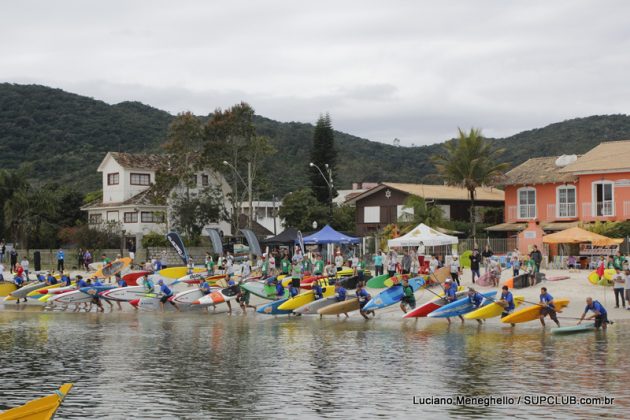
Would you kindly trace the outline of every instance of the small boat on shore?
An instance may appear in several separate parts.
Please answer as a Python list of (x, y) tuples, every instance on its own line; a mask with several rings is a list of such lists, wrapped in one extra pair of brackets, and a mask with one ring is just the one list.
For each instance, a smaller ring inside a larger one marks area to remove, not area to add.
[(53, 393), (53, 394), (32, 400), (20, 406), (8, 410), (0, 414), (0, 420), (43, 420), (52, 419), (63, 400), (72, 388), (74, 384), (66, 383)]

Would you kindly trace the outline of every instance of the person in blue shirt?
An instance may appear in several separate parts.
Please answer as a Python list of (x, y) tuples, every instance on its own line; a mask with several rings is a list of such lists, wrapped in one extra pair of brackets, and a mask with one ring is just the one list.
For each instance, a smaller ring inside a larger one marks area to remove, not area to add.
[(553, 301), (553, 297), (548, 292), (546, 287), (541, 287), (540, 301), (539, 305), (543, 307), (542, 308), (540, 314), (540, 321), (544, 328), (545, 324), (544, 318), (548, 315), (556, 323), (559, 328), (560, 324), (557, 317), (557, 312), (554, 305)]
[[(87, 294), (91, 296), (92, 298), (91, 302), (90, 303), (90, 307), (87, 311), (91, 311), (91, 308), (93, 304), (97, 306), (97, 311), (104, 312), (104, 308), (100, 299), (100, 297), (96, 289), (91, 288), (91, 289), (87, 291)], [(85, 287), (89, 287), (96, 286), (98, 285), (95, 283), (99, 281), (96, 279), (94, 284), (90, 278), (86, 282), (87, 286)]]
[(65, 256), (64, 251), (60, 248), (57, 252), (57, 271), (62, 272), (64, 271), (64, 264)]
[[(347, 290), (342, 286), (338, 283), (337, 282), (334, 286), (335, 290), (335, 298), (337, 302), (342, 302), (346, 300), (347, 298)], [(347, 313), (344, 313), (347, 319), (349, 317)], [(339, 315), (336, 316), (339, 317)]]
[[(128, 286), (127, 282), (123, 279), (120, 273), (115, 273), (115, 278), (117, 286), (123, 288)], [(122, 307), (120, 301), (116, 300), (117, 306), (119, 311), (122, 311)], [(111, 304), (106, 298), (107, 302)]]
[(208, 284), (207, 280), (205, 280), (200, 284), (199, 289), (204, 296), (210, 293), (211, 293), (211, 291), (209, 283)]
[(596, 329), (602, 328), (603, 330), (607, 330), (607, 326), (610, 322), (607, 317), (607, 311), (599, 301), (594, 301), (590, 296), (586, 300), (586, 306), (584, 311), (578, 323), (578, 326), (584, 320), (588, 310), (594, 313), (587, 319), (594, 319)]
[[(503, 311), (500, 317), (503, 318), (514, 312), (515, 306), (514, 299), (512, 294), (509, 290), (508, 286), (503, 286), (501, 296), (497, 303), (503, 307)], [(515, 326), (515, 323), (510, 325)]]
[(323, 292), (321, 284), (319, 280), (315, 280), (313, 283), (313, 287), (312, 288), (315, 300), (319, 300), (323, 298)]
[(61, 277), (61, 282), (63, 282), (65, 286), (71, 286), (72, 283), (69, 275), (65, 274), (64, 273)]
[[(447, 303), (451, 303), (457, 300), (457, 285), (453, 283), (451, 279), (448, 277), (445, 281), (444, 286), (445, 300), (446, 298)], [(464, 319), (460, 314), (459, 317), (463, 324), (464, 323)], [(450, 317), (446, 317), (448, 323), (451, 324)]]
[[(13, 279), (14, 282), (18, 290), (19, 289), (24, 286), (24, 280), (21, 276), (15, 275)], [(18, 297), (16, 304), (18, 304), (20, 303), (20, 299)], [(25, 295), (24, 300), (24, 302), (27, 302), (27, 299)]]
[[(470, 303), (472, 304), (474, 309), (478, 309), (481, 305), (484, 299), (483, 295), (482, 295), (477, 291), (473, 288), (469, 288), (468, 295), (469, 304)], [(481, 319), (477, 319), (477, 323), (482, 324), (483, 323)]]
[(89, 286), (88, 285), (86, 281), (85, 281), (81, 275), (77, 275), (76, 280), (75, 286), (77, 290), (81, 288)]
[(285, 292), (284, 287), (282, 284), (282, 281), (276, 279), (276, 296), (275, 300), (279, 300), (284, 299)]
[(375, 317), (375, 311), (363, 311), (363, 307), (371, 300), (371, 295), (365, 290), (363, 282), (359, 282), (355, 293), (358, 299), (360, 308), (360, 314), (367, 320), (369, 319), (368, 316), (371, 313)]
[(46, 284), (49, 285), (56, 285), (58, 282), (56, 278), (49, 272), (46, 279)]
[(291, 285), (289, 288), (289, 294), (291, 298), (292, 298), (296, 297), (299, 293), (299, 289), (293, 284), (291, 284)]
[(175, 307), (177, 311), (181, 311), (180, 310), (176, 303), (170, 300), (170, 299), (173, 295), (173, 293), (169, 287), (165, 284), (164, 283), (162, 279), (161, 278), (158, 282), (160, 292), (162, 296), (160, 298), (160, 302), (161, 310), (164, 311), (164, 305), (167, 301), (168, 302)]

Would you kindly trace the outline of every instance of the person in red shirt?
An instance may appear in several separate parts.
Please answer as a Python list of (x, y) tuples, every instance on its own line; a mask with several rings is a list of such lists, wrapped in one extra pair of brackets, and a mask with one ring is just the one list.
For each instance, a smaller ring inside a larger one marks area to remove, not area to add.
[(23, 273), (24, 275), (24, 270), (20, 263), (16, 263), (15, 267), (15, 271), (18, 277), (24, 278)]

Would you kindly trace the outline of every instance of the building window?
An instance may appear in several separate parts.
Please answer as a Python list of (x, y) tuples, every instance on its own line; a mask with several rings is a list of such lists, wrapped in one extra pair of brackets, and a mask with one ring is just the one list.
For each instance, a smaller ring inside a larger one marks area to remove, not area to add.
[(150, 184), (150, 174), (145, 174), (131, 173), (130, 176), (130, 184), (132, 185), (149, 186)]
[(568, 186), (559, 186), (557, 189), (557, 216), (560, 218), (572, 218), (576, 217), (576, 188), (573, 186)]
[(380, 206), (367, 206), (365, 207), (364, 208), (364, 223), (380, 223)]
[(101, 224), (102, 222), (102, 214), (100, 213), (96, 213), (94, 214), (90, 214), (89, 217), (89, 224)]
[(201, 182), (202, 186), (209, 186), (209, 176), (205, 174), (202, 174), (201, 177)]
[(107, 185), (118, 185), (119, 183), (119, 173), (111, 173), (107, 175)]
[(165, 218), (164, 217), (164, 213), (162, 212), (141, 212), (141, 222), (144, 223), (164, 223)]
[(398, 205), (397, 208), (397, 220), (401, 222), (408, 222), (413, 221), (414, 215), (414, 208), (412, 207), (407, 207), (403, 205)]
[(536, 218), (536, 190), (533, 188), (520, 188), (518, 191), (518, 209), (519, 219), (532, 219)]
[(601, 181), (599, 182), (593, 183), (593, 196), (594, 212), (595, 216), (614, 216), (614, 205), (613, 182), (609, 181)]
[(119, 212), (117, 211), (108, 211), (107, 214), (107, 221), (110, 222), (118, 222), (119, 220)]
[(137, 223), (138, 221), (138, 213), (136, 212), (125, 212), (124, 215), (124, 222), (127, 223)]

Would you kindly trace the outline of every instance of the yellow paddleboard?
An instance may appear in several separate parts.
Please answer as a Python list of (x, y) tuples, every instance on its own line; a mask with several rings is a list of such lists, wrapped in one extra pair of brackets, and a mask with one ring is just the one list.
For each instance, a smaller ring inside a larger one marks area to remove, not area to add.
[[(487, 305), (467, 314), (463, 316), (466, 319), (474, 320), (475, 319), (487, 319), (499, 316), (503, 313), (504, 309), (502, 306), (495, 302)], [(514, 301), (515, 307), (519, 307), (524, 301), (524, 296), (514, 296)]]
[[(312, 302), (315, 300), (314, 292), (311, 290), (301, 293), (294, 297), (289, 299), (277, 308), (280, 310), (293, 310)], [(334, 286), (326, 285), (328, 286), (322, 287), (323, 296), (326, 297), (334, 296), (335, 293)]]
[[(534, 305), (515, 312), (501, 319), (501, 323), (518, 323), (527, 322), (539, 319), (541, 311), (544, 306), (538, 305)], [(559, 312), (570, 303), (569, 299), (562, 298), (560, 299), (554, 299), (555, 309)]]
[[(612, 285), (612, 281), (613, 277), (616, 273), (616, 269), (605, 269), (604, 274), (604, 279), (605, 285)], [(601, 285), (599, 276), (597, 275), (596, 271), (594, 271), (589, 274), (588, 279), (591, 284), (596, 285)]]
[[(187, 275), (188, 273), (188, 268), (184, 266), (178, 266), (176, 267), (170, 267), (163, 269), (158, 272), (159, 275), (167, 278), (178, 279)], [(193, 273), (198, 273), (207, 272), (207, 269), (203, 267), (196, 267), (193, 269)]]
[(108, 278), (113, 276), (117, 273), (121, 272), (126, 269), (130, 265), (132, 261), (128, 256), (124, 258), (116, 259), (108, 264), (103, 266), (95, 273), (91, 275), (91, 277), (102, 278)]
[(72, 389), (73, 384), (68, 383), (61, 386), (58, 391), (47, 396), (32, 400), (22, 405), (0, 413), (0, 420), (9, 419), (32, 420), (41, 420), (52, 419), (67, 393)]
[(10, 295), (13, 291), (17, 290), (17, 286), (12, 282), (4, 281), (0, 281), (0, 297), (5, 297)]

